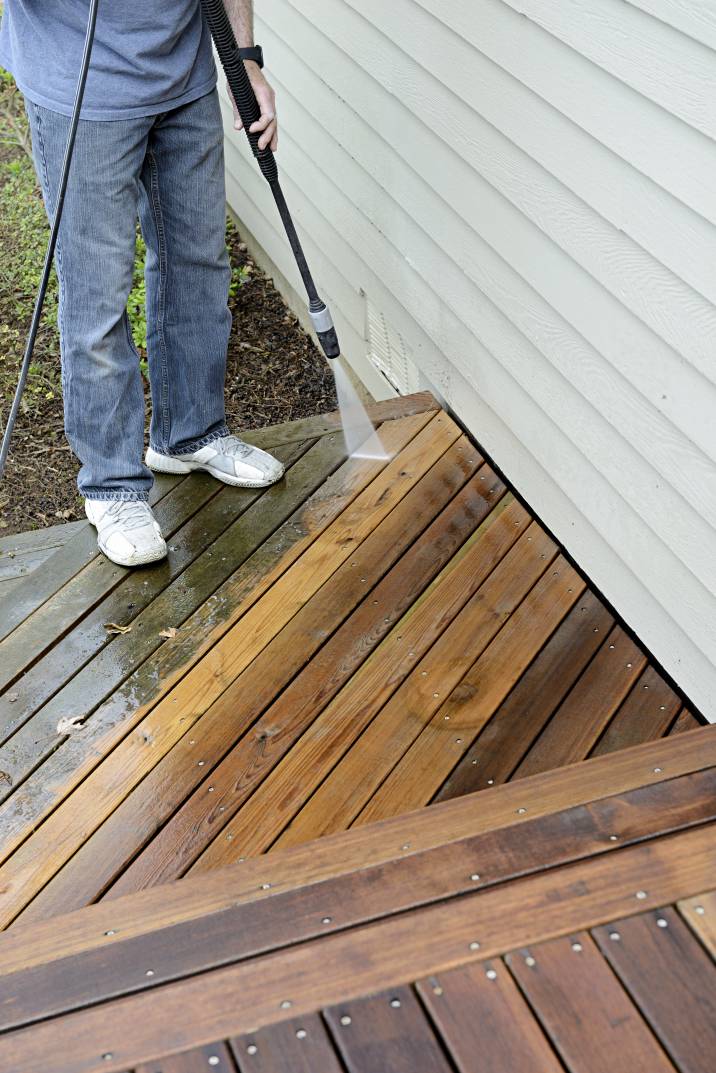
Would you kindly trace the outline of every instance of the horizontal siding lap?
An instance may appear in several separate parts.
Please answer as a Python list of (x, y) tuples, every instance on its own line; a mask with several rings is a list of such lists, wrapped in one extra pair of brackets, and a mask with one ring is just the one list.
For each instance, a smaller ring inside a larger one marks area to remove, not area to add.
[[(348, 355), (366, 356), (364, 290), (407, 340), (420, 368), (472, 429), (527, 498), (698, 703), (716, 702), (716, 452), (713, 341), (716, 324), (716, 245), (714, 185), (692, 175), (693, 162), (716, 161), (716, 145), (702, 132), (711, 120), (689, 89), (675, 114), (643, 96), (648, 80), (643, 54), (628, 87), (618, 72), (634, 42), (621, 43), (602, 57), (599, 33), (581, 56), (576, 49), (582, 27), (562, 27), (556, 2), (529, 0), (342, 0), (263, 0), (258, 25), (278, 90), (283, 128), (280, 162), (311, 261), (332, 305)], [(301, 289), (264, 182), (233, 133), (226, 107), (230, 203), (295, 289)], [(678, 40), (670, 64), (712, 50), (666, 20), (689, 12), (675, 0), (636, 0), (626, 17), (658, 24), (647, 33), (649, 63), (670, 36)], [(629, 143), (628, 132), (642, 113), (648, 127), (688, 148), (687, 159)], [(613, 0), (576, 0), (587, 26), (612, 19)], [(610, 102), (628, 102), (602, 141), (607, 113), (590, 98), (608, 83)], [(576, 85), (565, 79), (556, 57), (580, 77)], [(693, 86), (691, 68), (677, 85)], [(536, 57), (528, 42), (547, 44)], [(644, 171), (647, 158), (659, 167)]]

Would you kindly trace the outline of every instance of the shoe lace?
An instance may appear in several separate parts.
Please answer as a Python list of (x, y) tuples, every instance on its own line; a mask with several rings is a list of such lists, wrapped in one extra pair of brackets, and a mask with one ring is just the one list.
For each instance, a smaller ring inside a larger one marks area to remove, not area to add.
[(247, 457), (252, 452), (253, 448), (234, 435), (227, 435), (222, 437), (217, 441), (221, 449), (221, 453), (228, 455), (232, 457), (243, 458)]
[(108, 508), (107, 513), (116, 521), (121, 521), (123, 527), (131, 530), (147, 525), (151, 520), (151, 513), (147, 504), (143, 501), (116, 500)]

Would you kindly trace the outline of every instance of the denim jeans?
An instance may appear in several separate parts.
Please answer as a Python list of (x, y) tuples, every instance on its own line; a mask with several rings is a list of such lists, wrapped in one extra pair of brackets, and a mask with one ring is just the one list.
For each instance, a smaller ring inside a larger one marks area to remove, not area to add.
[[(150, 443), (163, 454), (184, 454), (225, 434), (224, 385), (231, 316), (227, 306), (230, 270), (225, 241), (225, 196), (222, 123), (216, 90), (188, 104), (156, 116), (116, 121), (80, 121), (55, 258), (59, 285), (59, 319), (65, 428), (70, 446), (82, 463), (77, 484), (84, 498), (146, 500), (152, 483), (152, 472), (143, 464), (144, 404), (139, 356), (133, 342), (126, 307), (132, 285), (137, 215), (147, 247), (146, 282), (148, 366), (152, 400)], [(53, 217), (69, 118), (26, 100), (31, 129), (35, 163), (49, 217)]]

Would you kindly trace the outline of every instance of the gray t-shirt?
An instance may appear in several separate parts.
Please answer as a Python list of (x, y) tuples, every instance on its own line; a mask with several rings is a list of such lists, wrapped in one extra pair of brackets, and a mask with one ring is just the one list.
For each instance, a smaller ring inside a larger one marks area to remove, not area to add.
[[(217, 80), (209, 33), (198, 0), (99, 0), (95, 40), (82, 111), (82, 119), (113, 120), (153, 115), (187, 103), (211, 91)], [(19, 88), (29, 100), (66, 115), (71, 114), (83, 50), (90, 0), (5, 0), (0, 31), (0, 64), (12, 73)]]

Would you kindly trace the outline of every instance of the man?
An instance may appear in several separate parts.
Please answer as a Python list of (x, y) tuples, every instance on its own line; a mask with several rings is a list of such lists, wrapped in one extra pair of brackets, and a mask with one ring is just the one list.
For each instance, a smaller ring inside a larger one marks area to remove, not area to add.
[[(153, 472), (182, 473), (201, 468), (227, 484), (254, 487), (272, 484), (284, 475), (280, 461), (231, 435), (225, 423), (224, 382), (231, 318), (227, 305), (230, 270), (225, 243), (225, 195), (222, 127), (210, 35), (197, 0), (100, 0), (94, 46), (56, 253), (65, 427), (70, 446), (82, 463), (78, 480), (88, 519), (97, 527), (99, 548), (112, 560), (127, 567), (164, 558), (167, 547), (147, 501)], [(5, 0), (0, 36), (0, 63), (12, 72), (24, 96), (31, 129), (34, 159), (48, 214), (52, 219), (86, 30), (90, 0)], [(143, 463), (144, 409), (141, 374), (125, 308), (132, 283), (137, 214), (146, 244), (147, 347), (152, 406), (149, 448)], [(260, 70), (261, 50), (253, 47), (253, 0), (224, 0), (260, 107), (262, 117), (250, 129), (261, 132), (260, 147), (277, 147), (274, 93)], [(235, 108), (235, 128), (242, 124)]]

